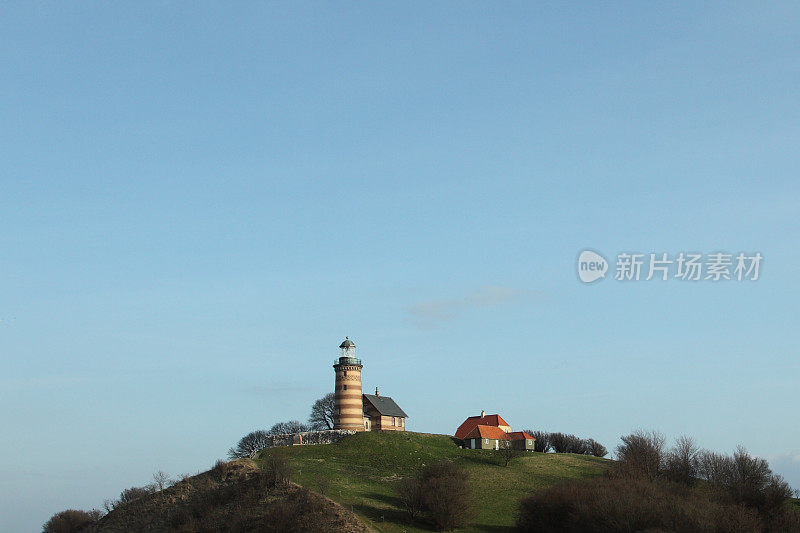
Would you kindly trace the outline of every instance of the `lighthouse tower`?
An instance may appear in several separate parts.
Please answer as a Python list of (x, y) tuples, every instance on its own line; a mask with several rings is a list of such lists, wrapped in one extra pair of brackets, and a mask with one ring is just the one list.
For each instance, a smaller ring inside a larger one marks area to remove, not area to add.
[(341, 354), (338, 360), (333, 365), (335, 372), (335, 392), (334, 429), (364, 431), (361, 373), (362, 367), (361, 361), (355, 357), (355, 343), (347, 337), (340, 345)]

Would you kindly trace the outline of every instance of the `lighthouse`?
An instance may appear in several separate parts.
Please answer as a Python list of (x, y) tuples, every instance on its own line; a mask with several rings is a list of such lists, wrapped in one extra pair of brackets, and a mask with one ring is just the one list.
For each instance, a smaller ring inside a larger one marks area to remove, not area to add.
[(361, 374), (362, 367), (361, 360), (355, 357), (356, 344), (347, 337), (340, 345), (340, 356), (333, 366), (335, 373), (335, 384), (334, 429), (365, 431), (364, 421)]

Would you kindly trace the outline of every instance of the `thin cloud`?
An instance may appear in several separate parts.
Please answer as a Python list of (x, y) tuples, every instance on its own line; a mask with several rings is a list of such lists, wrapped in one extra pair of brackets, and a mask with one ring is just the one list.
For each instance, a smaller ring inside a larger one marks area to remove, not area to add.
[(484, 286), (462, 297), (421, 302), (405, 308), (415, 323), (422, 327), (433, 327), (455, 318), (464, 312), (469, 310), (490, 308), (519, 299), (530, 296), (530, 291), (502, 286)]

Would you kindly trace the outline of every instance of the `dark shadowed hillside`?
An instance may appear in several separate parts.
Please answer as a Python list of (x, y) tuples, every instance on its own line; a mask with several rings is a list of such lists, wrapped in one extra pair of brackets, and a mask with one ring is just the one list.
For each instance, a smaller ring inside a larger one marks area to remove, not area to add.
[(368, 530), (353, 514), (325, 497), (293, 484), (276, 486), (268, 472), (258, 469), (251, 460), (238, 460), (228, 463), (221, 463), (205, 473), (187, 478), (171, 487), (125, 504), (112, 511), (87, 531), (96, 532), (154, 532), (167, 531), (184, 532), (217, 531), (244, 532), (299, 532), (334, 531), (361, 533)]

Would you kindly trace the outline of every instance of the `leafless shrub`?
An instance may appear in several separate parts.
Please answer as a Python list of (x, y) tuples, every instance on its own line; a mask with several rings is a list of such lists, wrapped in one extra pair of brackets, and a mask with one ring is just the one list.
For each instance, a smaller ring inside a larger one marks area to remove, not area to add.
[(225, 461), (219, 458), (208, 472), (215, 478), (219, 480), (223, 480), (227, 475), (231, 469), (230, 463)]
[(692, 485), (695, 481), (697, 477), (699, 468), (699, 449), (694, 440), (687, 436), (682, 436), (677, 439), (675, 444), (666, 455), (664, 461), (664, 472), (669, 479), (687, 485)]
[(153, 474), (154, 483), (158, 491), (160, 491), (176, 483), (170, 478), (168, 474), (160, 470)]
[(269, 510), (266, 522), (268, 526), (264, 531), (278, 533), (291, 533), (331, 531), (334, 525), (331, 518), (327, 512), (325, 506), (306, 489), (302, 489), (289, 495), (287, 499), (272, 505)]
[(629, 531), (688, 531), (700, 533), (754, 532), (763, 530), (762, 521), (756, 512), (739, 505), (722, 503), (693, 492), (687, 492), (684, 486), (661, 480), (650, 481), (645, 478), (615, 477), (571, 482), (538, 492), (520, 502), (516, 531), (544, 533), (594, 531), (607, 533)]
[(616, 470), (618, 474), (635, 477), (643, 477), (652, 480), (661, 475), (664, 459), (665, 436), (657, 432), (640, 430), (622, 437), (622, 443), (616, 449), (618, 459)]
[(416, 476), (402, 479), (396, 486), (396, 493), (409, 517), (413, 521), (417, 519), (424, 512), (424, 504), (422, 490), (422, 485), (420, 477)]
[(767, 462), (763, 459), (751, 456), (744, 447), (738, 446), (732, 457), (706, 452), (700, 454), (698, 470), (700, 477), (711, 483), (735, 502), (755, 508), (767, 516), (773, 516), (780, 513), (792, 495), (791, 488), (781, 476), (773, 474)]
[(443, 461), (426, 466), (413, 477), (400, 482), (397, 487), (397, 493), (412, 520), (423, 515), (436, 527), (441, 530), (450, 530), (467, 524), (472, 514), (472, 496), (468, 481), (468, 476), (465, 471), (447, 461)]
[(96, 521), (96, 519), (91, 513), (80, 510), (74, 510), (70, 509), (54, 514), (43, 526), (42, 533), (72, 533), (80, 531)]
[(286, 487), (289, 483), (292, 471), (289, 460), (285, 456), (278, 454), (272, 454), (267, 459), (265, 468), (267, 476), (268, 483), (270, 487)]
[(114, 508), (131, 502), (138, 499), (149, 495), (155, 492), (155, 485), (146, 485), (142, 487), (131, 487), (122, 491), (118, 500), (113, 504)]

